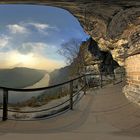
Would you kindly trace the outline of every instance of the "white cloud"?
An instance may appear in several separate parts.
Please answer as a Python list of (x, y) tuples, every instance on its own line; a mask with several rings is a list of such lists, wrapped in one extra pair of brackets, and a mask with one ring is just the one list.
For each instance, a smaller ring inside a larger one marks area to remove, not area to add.
[(19, 33), (17, 34), (22, 34), (29, 33), (31, 31), (30, 28), (31, 27), (33, 27), (38, 31), (44, 34), (44, 35), (48, 35), (47, 29), (52, 29), (58, 31), (58, 28), (56, 27), (50, 26), (49, 24), (45, 23), (31, 22), (22, 22), (15, 24), (11, 24), (7, 25), (8, 28), (11, 33), (15, 34)]
[(48, 35), (48, 32), (46, 30), (52, 27), (49, 26), (51, 25), (40, 23), (35, 23), (31, 22), (33, 23), (28, 23), (28, 25), (30, 25), (34, 27), (37, 31), (45, 35)]
[(13, 24), (11, 25), (7, 25), (7, 26), (11, 33), (15, 34), (18, 33), (22, 34), (27, 33), (28, 33), (28, 29), (22, 25), (17, 24)]
[(49, 29), (56, 30), (54, 31), (58, 31), (60, 30), (56, 27), (51, 26), (48, 24), (40, 23), (36, 23), (32, 22), (27, 24), (33, 26), (36, 30), (46, 35), (48, 34), (46, 30)]
[(22, 46), (21, 46), (17, 49), (20, 53), (25, 54), (31, 53), (32, 52), (41, 53), (47, 46), (47, 44), (40, 42), (26, 42), (28, 43), (23, 43)]
[(9, 42), (9, 38), (10, 39), (8, 36), (2, 35), (0, 37), (0, 48), (2, 48), (6, 46)]
[(48, 28), (49, 28), (51, 27), (47, 24), (37, 23), (30, 23), (28, 24), (33, 26), (38, 30), (44, 30)]

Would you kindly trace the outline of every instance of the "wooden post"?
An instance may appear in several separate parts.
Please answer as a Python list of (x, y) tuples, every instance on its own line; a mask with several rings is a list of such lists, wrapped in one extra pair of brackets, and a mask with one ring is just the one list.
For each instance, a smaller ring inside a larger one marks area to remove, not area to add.
[(3, 116), (2, 120), (5, 121), (8, 119), (8, 90), (7, 89), (3, 89)]
[(73, 81), (71, 81), (70, 84), (70, 109), (73, 110)]

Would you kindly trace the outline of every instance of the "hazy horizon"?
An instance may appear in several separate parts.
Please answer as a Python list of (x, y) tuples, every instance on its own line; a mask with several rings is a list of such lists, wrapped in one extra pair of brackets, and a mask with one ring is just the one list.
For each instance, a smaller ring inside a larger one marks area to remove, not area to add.
[[(19, 66), (19, 67), (17, 66), (17, 67), (0, 68), (0, 70), (7, 70), (7, 69), (11, 70), (11, 69), (16, 69), (16, 68), (27, 68), (27, 69), (42, 70), (47, 72), (52, 72), (52, 71), (48, 71), (49, 70), (43, 69), (43, 68), (30, 68), (30, 67)], [(53, 70), (56, 70), (57, 68)], [(63, 68), (63, 67), (62, 67)], [(59, 68), (58, 69), (59, 69)]]

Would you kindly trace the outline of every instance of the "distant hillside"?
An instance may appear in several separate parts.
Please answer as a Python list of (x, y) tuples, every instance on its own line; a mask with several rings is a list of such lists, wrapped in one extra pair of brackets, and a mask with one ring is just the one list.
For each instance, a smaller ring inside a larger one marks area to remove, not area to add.
[(32, 85), (42, 79), (46, 73), (46, 71), (45, 70), (41, 70), (33, 69), (22, 67), (15, 67), (17, 68), (9, 69), (0, 69), (0, 86), (6, 87), (17, 88), (24, 88), (24, 87)]
[(66, 66), (66, 67), (55, 70), (54, 71), (50, 73), (50, 78), (49, 85), (60, 84), (58, 83), (67, 82), (65, 81), (69, 80), (70, 66)]
[[(49, 101), (60, 98), (60, 93), (62, 98), (62, 96), (66, 96), (69, 92), (66, 89), (66, 88), (70, 86), (66, 85), (65, 85), (65, 91), (63, 87), (64, 87), (64, 86), (60, 86), (53, 88), (45, 90), (44, 90), (39, 94), (37, 95), (39, 96), (34, 96), (38, 94), (33, 95), (32, 93), (33, 97), (32, 98), (28, 98), (28, 100), (24, 100), (19, 104), (17, 105), (20, 106), (26, 106), (35, 107), (43, 105), (48, 103)], [(68, 81), (70, 76), (69, 75), (71, 68), (71, 66), (67, 66), (59, 69), (57, 69), (49, 73), (49, 86), (62, 83), (63, 82), (64, 82)], [(46, 83), (47, 80), (43, 81)], [(63, 93), (62, 90), (62, 88), (63, 89)], [(29, 94), (28, 95), (29, 97)]]

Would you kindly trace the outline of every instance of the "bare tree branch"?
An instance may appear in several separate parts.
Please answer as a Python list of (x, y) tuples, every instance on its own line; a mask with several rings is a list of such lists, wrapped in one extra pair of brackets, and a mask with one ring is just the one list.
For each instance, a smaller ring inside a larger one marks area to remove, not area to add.
[(59, 48), (58, 53), (66, 58), (68, 64), (71, 64), (75, 58), (77, 58), (79, 51), (80, 46), (82, 42), (80, 39), (76, 39), (72, 38), (72, 39), (67, 42), (66, 42), (62, 44), (60, 50)]

